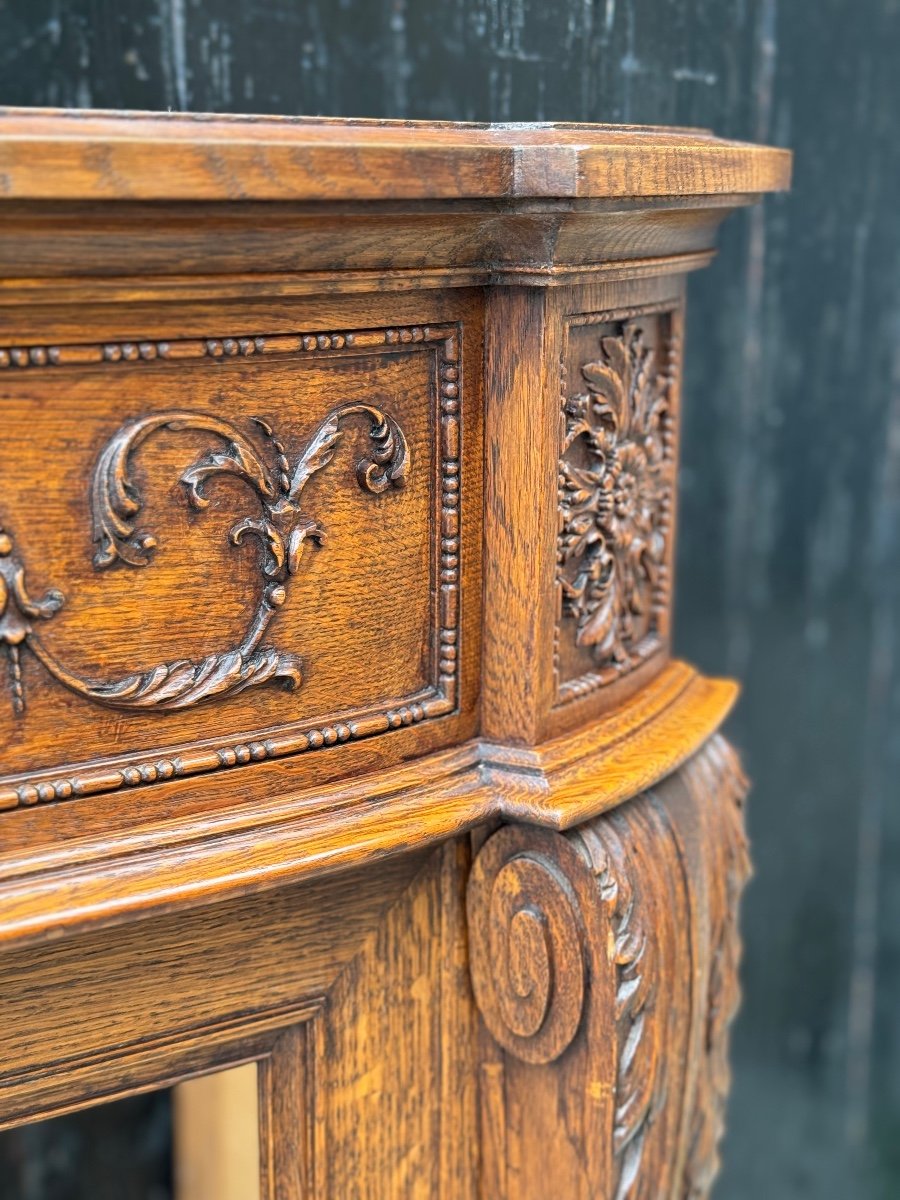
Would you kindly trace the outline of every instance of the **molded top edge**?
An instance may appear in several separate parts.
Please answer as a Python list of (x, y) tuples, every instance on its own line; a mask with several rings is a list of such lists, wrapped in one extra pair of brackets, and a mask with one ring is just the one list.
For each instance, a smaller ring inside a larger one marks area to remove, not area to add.
[(0, 107), (0, 200), (279, 200), (286, 201), (564, 197), (595, 198), (757, 194), (789, 187), (791, 155), (789, 151), (716, 138), (707, 130), (671, 127), (582, 124), (498, 124), (166, 113), (135, 113)]

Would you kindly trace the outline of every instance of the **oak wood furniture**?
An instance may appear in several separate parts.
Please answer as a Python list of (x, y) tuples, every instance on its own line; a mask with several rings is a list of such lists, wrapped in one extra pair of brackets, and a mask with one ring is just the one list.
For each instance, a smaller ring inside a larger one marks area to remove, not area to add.
[(265, 1200), (437, 1197), (447, 1200), (706, 1196), (715, 1170), (728, 1081), (727, 1030), (737, 1001), (737, 900), (747, 871), (740, 767), (718, 731), (736, 690), (669, 657), (684, 277), (709, 261), (722, 217), (788, 183), (790, 155), (693, 130), (604, 126), (482, 126), (4, 110), (0, 115), (0, 640), (7, 682), (0, 711), (0, 930), (4, 1003), (0, 1125), (9, 1126), (244, 1063), (258, 1064), (261, 1194)]

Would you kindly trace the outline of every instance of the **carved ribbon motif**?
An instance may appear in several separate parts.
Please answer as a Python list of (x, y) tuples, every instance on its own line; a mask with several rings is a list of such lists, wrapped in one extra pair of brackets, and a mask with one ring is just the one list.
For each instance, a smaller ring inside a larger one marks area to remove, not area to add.
[(15, 712), (21, 714), (25, 707), (20, 653), (26, 646), (59, 682), (83, 697), (114, 708), (176, 710), (277, 679), (293, 690), (302, 680), (300, 658), (262, 644), (267, 628), (286, 598), (286, 586), (298, 570), (306, 542), (321, 544), (325, 537), (323, 525), (301, 512), (300, 499), (307, 481), (331, 461), (347, 418), (364, 417), (369, 423), (370, 456), (359, 463), (356, 475), (361, 489), (374, 495), (405, 484), (410, 462), (407, 440), (394, 418), (367, 404), (344, 404), (327, 415), (294, 465), (270, 427), (260, 419), (253, 422), (266, 440), (267, 451), (230, 422), (209, 414), (187, 411), (163, 411), (126, 423), (102, 450), (93, 475), (91, 494), (95, 568), (104, 570), (119, 561), (134, 568), (150, 564), (157, 539), (136, 526), (142, 502), (130, 475), (131, 456), (158, 431), (203, 431), (222, 444), (198, 460), (180, 476), (189, 504), (199, 511), (209, 506), (205, 488), (216, 476), (229, 475), (245, 482), (258, 503), (258, 511), (237, 521), (228, 535), (235, 547), (251, 536), (261, 543), (262, 594), (240, 644), (197, 661), (181, 659), (108, 681), (86, 680), (65, 666), (40, 639), (33, 622), (53, 617), (64, 604), (63, 593), (53, 588), (39, 601), (32, 600), (26, 588), (24, 566), (15, 555), (12, 535), (0, 530), (0, 641), (6, 645)]
[(596, 663), (622, 669), (641, 656), (641, 643), (654, 633), (657, 616), (665, 604), (667, 547), (672, 497), (672, 428), (666, 374), (657, 368), (655, 350), (647, 344), (640, 321), (628, 321), (619, 335), (600, 338), (601, 357), (580, 367), (586, 389), (567, 399), (560, 466), (560, 530), (558, 548), (558, 581), (562, 590), (563, 613), (575, 619), (577, 645), (592, 648)]

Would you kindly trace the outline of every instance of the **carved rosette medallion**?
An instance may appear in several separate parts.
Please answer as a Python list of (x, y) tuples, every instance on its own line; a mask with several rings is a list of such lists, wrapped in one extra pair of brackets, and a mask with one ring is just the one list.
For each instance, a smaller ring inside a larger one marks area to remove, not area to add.
[(557, 574), (559, 605), (556, 664), (558, 700), (573, 699), (626, 674), (662, 647), (667, 619), (675, 464), (674, 391), (678, 340), (670, 316), (651, 313), (620, 319), (597, 317), (571, 327), (562, 401)]

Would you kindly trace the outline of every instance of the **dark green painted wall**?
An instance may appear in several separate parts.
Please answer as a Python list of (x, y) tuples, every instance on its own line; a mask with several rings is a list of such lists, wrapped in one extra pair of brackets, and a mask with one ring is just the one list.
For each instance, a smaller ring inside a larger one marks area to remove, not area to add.
[[(677, 631), (678, 650), (712, 672), (735, 672), (746, 682), (744, 699), (731, 728), (755, 782), (750, 818), (757, 870), (745, 907), (745, 1007), (734, 1037), (735, 1090), (719, 1200), (880, 1200), (900, 1194), (900, 550), (900, 0), (285, 0), (0, 0), (0, 103), (509, 120), (585, 120), (701, 124), (723, 134), (792, 145), (797, 155), (795, 192), (729, 222), (718, 263), (691, 283)], [(0, 1195), (60, 1200), (76, 1191), (2, 1191)]]

